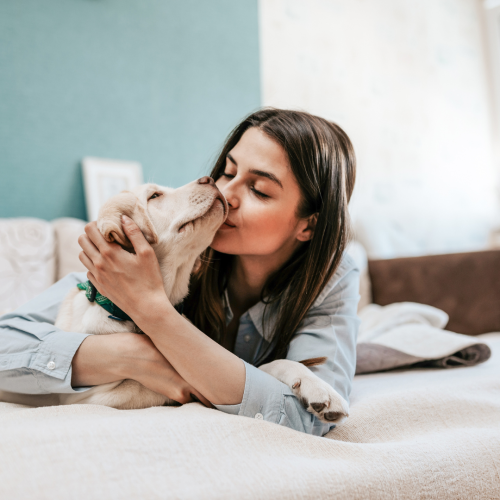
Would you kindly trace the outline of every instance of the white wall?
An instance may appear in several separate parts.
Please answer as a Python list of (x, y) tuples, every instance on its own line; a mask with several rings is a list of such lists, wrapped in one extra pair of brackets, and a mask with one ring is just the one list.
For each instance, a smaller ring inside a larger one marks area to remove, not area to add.
[(494, 113), (494, 147), (495, 159), (497, 167), (500, 171), (500, 0), (484, 0), (484, 12), (485, 16), (484, 31), (484, 36), (487, 54), (489, 62), (491, 89)]
[(260, 0), (261, 58), (263, 105), (303, 109), (335, 121), (345, 129), (353, 141), (358, 159), (358, 178), (352, 205), (352, 214), (374, 233), (392, 231), (396, 247), (372, 251), (372, 257), (462, 250), (485, 246), (489, 229), (497, 213), (497, 177), (492, 158), (491, 106), (479, 4), (475, 0)]

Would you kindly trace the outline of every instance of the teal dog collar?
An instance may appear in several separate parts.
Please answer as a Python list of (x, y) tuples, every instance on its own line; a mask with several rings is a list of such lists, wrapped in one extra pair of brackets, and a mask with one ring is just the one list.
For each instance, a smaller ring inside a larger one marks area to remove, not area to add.
[(91, 302), (95, 302), (103, 308), (110, 313), (109, 318), (114, 319), (120, 321), (133, 321), (129, 316), (111, 301), (106, 297), (99, 293), (93, 284), (89, 281), (77, 285), (78, 289), (85, 291), (87, 299)]
[[(85, 291), (87, 299), (91, 302), (95, 302), (110, 313), (109, 318), (119, 321), (134, 321), (129, 316), (109, 299), (98, 292), (94, 285), (89, 281), (77, 285), (78, 289)], [(182, 315), (183, 313), (183, 303), (174, 306), (178, 313)]]

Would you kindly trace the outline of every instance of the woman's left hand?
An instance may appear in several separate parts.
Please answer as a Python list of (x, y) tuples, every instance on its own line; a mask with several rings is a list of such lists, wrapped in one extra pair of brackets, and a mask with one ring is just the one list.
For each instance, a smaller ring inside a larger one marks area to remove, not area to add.
[(80, 236), (78, 241), (83, 250), (78, 257), (88, 270), (87, 276), (101, 294), (108, 298), (133, 318), (138, 316), (145, 311), (152, 314), (155, 308), (164, 308), (170, 305), (165, 292), (159, 264), (154, 251), (143, 235), (141, 231), (132, 219), (122, 216), (122, 223), (123, 229), (135, 249), (135, 254), (127, 252), (116, 243), (110, 243), (106, 241), (98, 230), (96, 222), (92, 222), (86, 225), (85, 234)]

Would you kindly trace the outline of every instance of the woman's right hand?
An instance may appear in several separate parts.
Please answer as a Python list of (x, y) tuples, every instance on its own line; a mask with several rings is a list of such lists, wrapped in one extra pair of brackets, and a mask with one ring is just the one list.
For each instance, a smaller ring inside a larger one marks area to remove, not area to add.
[(182, 404), (195, 401), (193, 396), (206, 406), (213, 407), (210, 402), (184, 380), (158, 350), (147, 336), (128, 332), (124, 333), (105, 335), (91, 335), (85, 338), (74, 356), (72, 364), (72, 387), (100, 385), (125, 379), (133, 379), (150, 389)]
[[(135, 380), (150, 389), (182, 404), (184, 404), (195, 401), (194, 397), (206, 406), (213, 408), (213, 405), (201, 394), (184, 380), (172, 366), (165, 357), (161, 354), (147, 335), (142, 335), (132, 334), (136, 336), (133, 340), (133, 352), (130, 351), (132, 370), (127, 370), (127, 378)], [(134, 361), (140, 361), (134, 366)]]

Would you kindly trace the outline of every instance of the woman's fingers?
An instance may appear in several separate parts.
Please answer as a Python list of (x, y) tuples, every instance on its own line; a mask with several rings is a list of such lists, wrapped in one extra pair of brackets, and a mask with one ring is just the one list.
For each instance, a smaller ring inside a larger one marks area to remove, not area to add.
[(82, 263), (91, 273), (95, 275), (96, 271), (95, 267), (92, 262), (84, 251), (81, 251), (79, 255), (79, 259)]
[(105, 295), (101, 289), (99, 288), (101, 288), (96, 279), (94, 275), (89, 271), (88, 273), (87, 271), (87, 276), (88, 280), (92, 283), (99, 293)]
[(78, 243), (89, 259), (93, 262), (97, 259), (100, 254), (99, 250), (97, 248), (86, 234), (81, 234), (78, 239)]
[(130, 218), (124, 215), (122, 217), (122, 227), (126, 235), (131, 242), (137, 255), (143, 254), (152, 250), (150, 245), (144, 236), (142, 232), (135, 222)]
[(123, 365), (127, 367), (126, 370), (125, 378), (130, 378), (139, 382), (146, 387), (154, 391), (182, 404), (198, 401), (208, 407), (213, 408), (209, 401), (182, 378), (163, 355), (158, 351), (147, 335), (136, 335), (129, 341), (133, 341), (133, 347), (127, 350)]
[(191, 398), (195, 401), (202, 403), (205, 406), (209, 408), (215, 408), (211, 403), (210, 401), (209, 401), (197, 391), (193, 390), (191, 393)]
[(175, 397), (171, 398), (178, 402), (178, 403), (185, 404), (193, 402), (200, 402), (205, 406), (210, 408), (214, 408), (212, 404), (197, 391), (188, 384), (182, 379), (180, 379), (182, 382), (178, 388), (179, 392)]
[(97, 223), (94, 221), (89, 223), (85, 227), (85, 232), (91, 242), (98, 250), (98, 251), (102, 253), (102, 250), (106, 248), (106, 249), (112, 244), (106, 241), (100, 232), (97, 227)]

